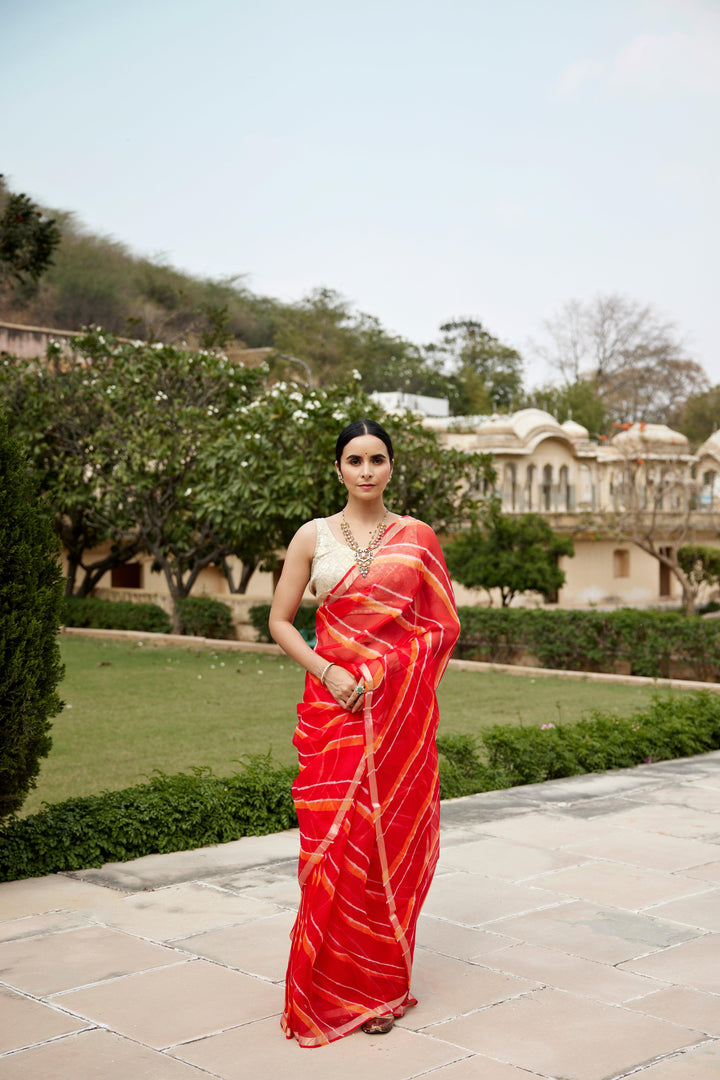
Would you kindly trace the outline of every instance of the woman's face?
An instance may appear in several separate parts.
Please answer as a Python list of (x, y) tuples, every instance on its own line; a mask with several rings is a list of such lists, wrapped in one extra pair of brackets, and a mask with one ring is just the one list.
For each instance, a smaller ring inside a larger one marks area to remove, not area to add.
[(348, 442), (342, 453), (342, 460), (336, 464), (339, 474), (346, 486), (349, 493), (365, 500), (381, 496), (392, 474), (392, 466), (386, 446), (380, 438), (372, 435), (360, 435)]

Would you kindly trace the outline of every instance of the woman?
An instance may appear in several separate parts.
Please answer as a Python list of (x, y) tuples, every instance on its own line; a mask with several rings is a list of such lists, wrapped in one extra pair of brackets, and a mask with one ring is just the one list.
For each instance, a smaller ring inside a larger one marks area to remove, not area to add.
[[(337, 440), (335, 468), (348, 498), (343, 512), (304, 524), (291, 541), (272, 607), (269, 626), (276, 643), (308, 672), (294, 742), (298, 749), (300, 772), (293, 789), (301, 833), (300, 871), (301, 902), (292, 937), (282, 1026), (288, 1038), (295, 1037), (302, 1046), (321, 1046), (361, 1027), (368, 1033), (385, 1033), (415, 1000), (409, 989), (417, 919), (438, 859), (439, 793), (435, 737), (438, 717), (435, 693), (460, 629), (452, 593), (439, 543), (429, 525), (386, 509), (383, 496), (394, 469), (390, 436), (373, 420), (360, 420), (348, 426)], [(317, 644), (313, 651), (291, 624), (307, 584), (321, 602), (317, 614)]]

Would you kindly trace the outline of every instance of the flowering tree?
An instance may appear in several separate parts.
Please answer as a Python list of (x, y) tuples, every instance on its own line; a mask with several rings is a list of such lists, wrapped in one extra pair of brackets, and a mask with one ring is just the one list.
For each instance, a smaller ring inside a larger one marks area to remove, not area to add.
[(206, 487), (202, 513), (211, 516), (221, 534), (233, 537), (233, 549), (247, 570), (274, 560), (276, 552), (285, 547), (301, 524), (314, 517), (327, 516), (338, 511), (345, 500), (333, 467), (336, 437), (348, 423), (368, 415), (384, 424), (392, 434), (397, 464), (386, 499), (394, 511), (420, 517), (440, 531), (451, 530), (474, 515), (483, 481), (492, 479), (488, 457), (441, 448), (436, 435), (410, 414), (387, 415), (363, 391), (358, 378), (342, 386), (322, 390), (280, 382), (241, 408), (241, 423), (224, 425), (224, 434), (213, 447), (213, 482)]

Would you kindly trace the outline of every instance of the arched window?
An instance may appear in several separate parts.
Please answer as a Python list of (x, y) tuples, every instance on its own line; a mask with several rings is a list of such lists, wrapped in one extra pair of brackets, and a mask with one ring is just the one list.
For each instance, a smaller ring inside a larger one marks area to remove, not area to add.
[(569, 480), (569, 471), (567, 465), (562, 465), (559, 471), (559, 509), (568, 511), (572, 509), (572, 505), (571, 490)]
[(533, 510), (533, 489), (535, 473), (535, 466), (531, 464), (527, 466), (526, 475), (526, 496), (525, 500), (526, 504), (526, 508), (529, 512)]
[(504, 480), (502, 496), (503, 505), (506, 509), (515, 510), (517, 501), (517, 475), (515, 463), (506, 463), (504, 469)]
[(551, 464), (547, 464), (543, 467), (541, 492), (542, 502), (542, 508), (546, 511), (552, 510), (552, 491), (553, 469)]

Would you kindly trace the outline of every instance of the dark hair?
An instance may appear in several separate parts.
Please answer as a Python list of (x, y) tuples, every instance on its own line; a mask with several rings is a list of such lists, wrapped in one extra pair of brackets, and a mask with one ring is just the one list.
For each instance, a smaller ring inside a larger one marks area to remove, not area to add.
[(336, 463), (340, 464), (344, 448), (354, 438), (364, 435), (371, 435), (380, 439), (384, 444), (388, 452), (390, 462), (394, 462), (394, 454), (391, 440), (389, 435), (381, 425), (372, 419), (363, 418), (348, 425), (339, 435), (336, 445)]

